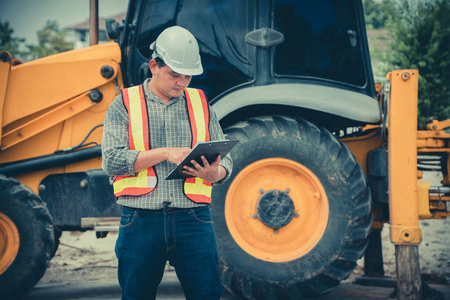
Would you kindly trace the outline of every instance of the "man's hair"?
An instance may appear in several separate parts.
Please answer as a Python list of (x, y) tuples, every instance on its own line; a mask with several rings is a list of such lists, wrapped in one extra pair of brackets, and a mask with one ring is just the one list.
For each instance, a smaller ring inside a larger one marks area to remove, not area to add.
[(158, 67), (161, 68), (165, 66), (166, 64), (160, 57), (156, 57), (155, 60), (157, 64)]

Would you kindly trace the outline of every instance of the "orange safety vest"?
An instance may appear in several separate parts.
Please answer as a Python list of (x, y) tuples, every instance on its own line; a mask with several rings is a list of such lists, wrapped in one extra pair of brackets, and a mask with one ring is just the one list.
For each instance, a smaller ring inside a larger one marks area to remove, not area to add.
[[(144, 151), (148, 150), (150, 145), (149, 136), (149, 122), (146, 101), (142, 85), (122, 90), (122, 98), (127, 109), (129, 118), (129, 137), (130, 149)], [(191, 148), (199, 141), (210, 142), (209, 127), (209, 108), (204, 94), (202, 90), (188, 88), (185, 91), (187, 107), (191, 127), (192, 137)], [(157, 184), (157, 178), (153, 168), (149, 167), (148, 169), (142, 170), (133, 176), (116, 176), (114, 179), (114, 192), (117, 197), (126, 195), (135, 196), (147, 194), (153, 191)], [(184, 185), (184, 193), (188, 198), (197, 203), (211, 203), (212, 184), (197, 177), (195, 178), (186, 178)]]

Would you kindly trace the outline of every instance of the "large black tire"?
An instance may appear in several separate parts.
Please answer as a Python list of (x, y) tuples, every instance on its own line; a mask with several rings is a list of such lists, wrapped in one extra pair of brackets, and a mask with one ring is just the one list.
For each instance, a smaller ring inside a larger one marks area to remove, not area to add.
[[(3, 224), (15, 228), (14, 232), (18, 232), (19, 240), (19, 246), (18, 251), (13, 258), (12, 264), (0, 275), (0, 299), (21, 299), (31, 290), (44, 274), (50, 260), (54, 247), (54, 232), (52, 220), (46, 205), (37, 194), (17, 180), (0, 175), (0, 213), (3, 217)], [(1, 237), (2, 243), (7, 244), (13, 244), (14, 234), (6, 234)], [(6, 258), (0, 256), (0, 260)]]
[(53, 258), (55, 255), (58, 249), (60, 244), (60, 240), (62, 233), (62, 231), (55, 228), (54, 231), (54, 246), (51, 254), (51, 258)]
[(233, 294), (248, 299), (301, 299), (315, 297), (329, 291), (350, 275), (356, 266), (356, 261), (362, 256), (367, 245), (367, 237), (370, 230), (372, 219), (370, 212), (370, 192), (361, 166), (355, 162), (353, 154), (328, 131), (302, 119), (296, 120), (283, 116), (253, 118), (225, 129), (228, 139), (236, 139), (240, 141), (231, 153), (234, 169), (230, 179), (222, 185), (214, 185), (212, 210), (219, 252), (219, 266), (224, 287)]

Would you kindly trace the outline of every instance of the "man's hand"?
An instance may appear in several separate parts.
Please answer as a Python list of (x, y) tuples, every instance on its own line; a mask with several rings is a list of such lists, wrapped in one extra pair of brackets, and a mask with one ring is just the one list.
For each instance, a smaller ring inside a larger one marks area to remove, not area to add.
[(141, 151), (138, 155), (137, 159), (133, 166), (135, 172), (154, 166), (165, 160), (179, 165), (189, 153), (191, 149), (187, 147), (182, 148), (159, 148), (146, 151)]
[(221, 160), (220, 154), (213, 163), (209, 164), (205, 157), (201, 156), (203, 167), (194, 160), (191, 160), (192, 165), (193, 163), (194, 168), (189, 167), (184, 165), (184, 173), (197, 177), (201, 178), (206, 181), (212, 183), (222, 180), (226, 175), (226, 170), (222, 166), (218, 166)]
[(184, 160), (191, 150), (191, 149), (187, 147), (184, 147), (180, 148), (166, 148), (167, 150), (167, 158), (166, 160), (172, 163), (174, 163), (178, 165)]

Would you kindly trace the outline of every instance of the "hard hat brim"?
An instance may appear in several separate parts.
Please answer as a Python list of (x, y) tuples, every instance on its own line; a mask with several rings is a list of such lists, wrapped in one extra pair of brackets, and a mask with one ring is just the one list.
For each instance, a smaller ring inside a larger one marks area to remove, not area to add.
[(167, 64), (166, 64), (170, 69), (177, 73), (182, 75), (193, 76), (199, 75), (203, 73), (203, 69), (201, 65), (197, 68), (193, 69), (187, 69), (174, 67)]

